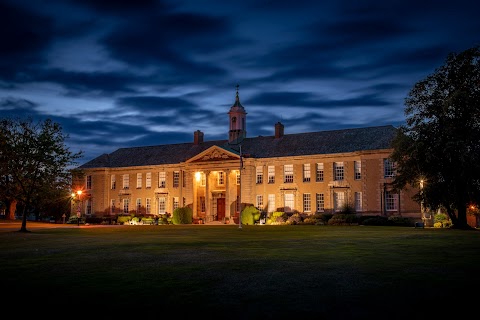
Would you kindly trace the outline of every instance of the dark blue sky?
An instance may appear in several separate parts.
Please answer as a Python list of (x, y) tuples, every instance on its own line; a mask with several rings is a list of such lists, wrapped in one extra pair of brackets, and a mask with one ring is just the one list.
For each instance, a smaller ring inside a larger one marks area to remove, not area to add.
[(31, 117), (37, 120), (49, 118), (61, 124), (68, 137), (67, 144), (72, 151), (85, 153), (79, 164), (122, 147), (191, 142), (195, 130), (204, 131), (205, 140), (228, 139), (228, 112), (235, 99), (235, 85), (239, 85), (240, 99), (247, 112), (247, 133), (249, 137), (274, 134), (274, 124), (280, 120), (285, 126), (285, 134), (390, 124), (396, 126), (404, 122), (404, 100), (412, 86), (443, 65), (448, 53), (458, 53), (480, 43), (480, 2), (471, 0), (443, 1), (404, 0), (400, 1), (356, 1), (336, 0), (294, 1), (246, 0), (242, 1), (192, 0), (181, 1), (153, 0), (106, 1), (90, 0), (3, 0), (0, 4), (0, 117)]

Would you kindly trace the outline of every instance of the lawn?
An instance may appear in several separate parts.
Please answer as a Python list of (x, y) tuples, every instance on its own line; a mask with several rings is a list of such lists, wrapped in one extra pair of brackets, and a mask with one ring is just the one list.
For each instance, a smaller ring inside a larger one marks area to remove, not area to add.
[(240, 229), (237, 225), (177, 225), (81, 227), (29, 229), (29, 233), (16, 232), (20, 228), (0, 231), (0, 271), (2, 275), (1, 289), (4, 297), (0, 305), (55, 318), (66, 315), (58, 310), (67, 308), (69, 315), (103, 317), (174, 318), (206, 317), (214, 319), (283, 319), (288, 318), (311, 319), (429, 319), (450, 314), (465, 315), (478, 312), (476, 290), (480, 283), (480, 232), (429, 228), (357, 226), (244, 226)]

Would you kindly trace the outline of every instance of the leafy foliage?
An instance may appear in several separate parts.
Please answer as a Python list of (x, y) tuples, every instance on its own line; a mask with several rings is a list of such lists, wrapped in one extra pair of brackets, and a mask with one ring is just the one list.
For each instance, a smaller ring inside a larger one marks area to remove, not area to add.
[(15, 201), (23, 206), (23, 215), (21, 231), (26, 231), (26, 217), (28, 212), (37, 210), (51, 202), (69, 200), (72, 177), (69, 167), (76, 165), (75, 160), (81, 157), (82, 152), (72, 154), (64, 143), (68, 136), (62, 133), (62, 127), (48, 119), (42, 122), (34, 123), (32, 119), (1, 119), (0, 124), (0, 198), (5, 201)]
[(242, 224), (249, 225), (254, 225), (255, 221), (259, 220), (260, 216), (260, 212), (255, 206), (251, 205), (245, 207), (242, 211), (241, 216), (241, 220)]
[(179, 207), (174, 210), (172, 216), (172, 223), (175, 224), (192, 224), (193, 220), (193, 212), (191, 208), (189, 207)]
[(407, 184), (419, 187), (420, 191), (414, 196), (415, 200), (432, 209), (444, 207), (456, 228), (467, 229), (466, 210), (469, 203), (480, 203), (480, 47), (476, 46), (457, 54), (449, 53), (445, 64), (425, 79), (416, 83), (408, 95), (405, 102), (406, 125), (400, 127), (393, 144), (394, 151), (390, 157), (396, 164), (397, 173), (394, 182), (396, 188), (404, 188)]

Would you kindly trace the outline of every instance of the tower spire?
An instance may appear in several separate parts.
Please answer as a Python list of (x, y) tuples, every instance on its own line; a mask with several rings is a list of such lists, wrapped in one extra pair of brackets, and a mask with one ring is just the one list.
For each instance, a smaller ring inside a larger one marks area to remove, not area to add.
[(236, 92), (235, 103), (231, 107), (229, 113), (229, 143), (239, 143), (242, 139), (246, 137), (246, 113), (243, 107), (240, 102), (239, 95), (239, 86), (237, 83), (236, 88)]

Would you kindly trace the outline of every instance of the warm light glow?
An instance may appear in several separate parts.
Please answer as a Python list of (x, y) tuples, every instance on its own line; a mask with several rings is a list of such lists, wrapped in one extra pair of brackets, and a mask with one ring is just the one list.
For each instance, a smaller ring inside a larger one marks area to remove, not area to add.
[(424, 189), (423, 188), (424, 184), (424, 180), (422, 178), (420, 181), (420, 188)]
[(82, 194), (82, 190), (78, 190), (77, 193), (79, 196)]
[(199, 172), (195, 172), (195, 177), (197, 182), (200, 181), (201, 177), (201, 173)]
[(72, 198), (75, 197), (75, 193), (71, 193), (71, 196)]

